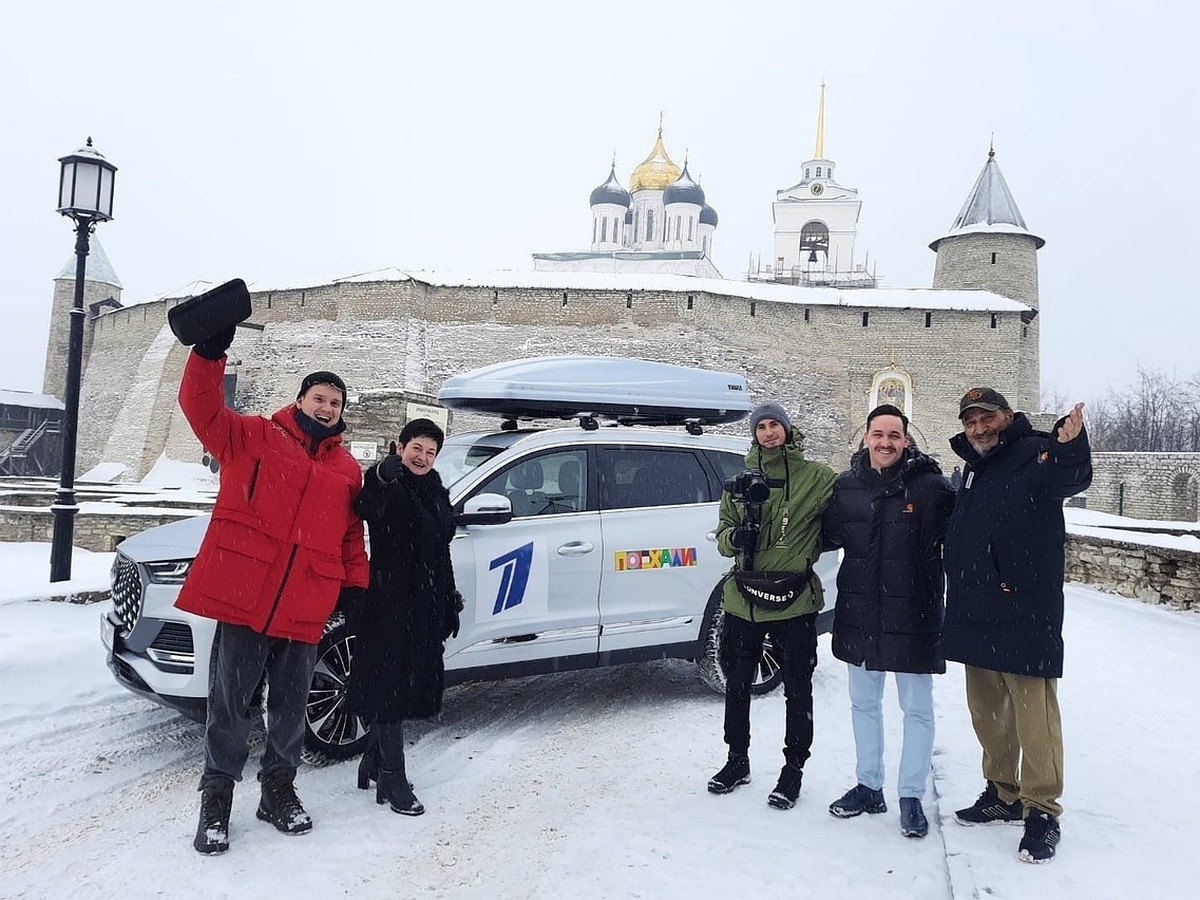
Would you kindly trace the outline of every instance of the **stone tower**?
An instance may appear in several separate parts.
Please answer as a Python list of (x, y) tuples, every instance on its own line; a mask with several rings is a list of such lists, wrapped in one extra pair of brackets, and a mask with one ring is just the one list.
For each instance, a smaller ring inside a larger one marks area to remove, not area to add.
[[(62, 400), (65, 396), (65, 389), (69, 342), (71, 310), (74, 304), (76, 258), (73, 254), (55, 279), (42, 392)], [(98, 238), (93, 234), (89, 239), (89, 251), (86, 261), (83, 304), (85, 315), (81, 377), (85, 375), (92, 345), (93, 332), (90, 326), (89, 306), (111, 299), (118, 307), (122, 286)]]
[[(1033, 311), (1021, 315), (1022, 323), (1019, 349), (1018, 384), (994, 386), (1007, 393), (1013, 408), (1036, 414), (1040, 408), (1040, 372), (1039, 331), (1036, 319), (1039, 306), (1037, 252), (1046, 241), (1029, 231), (996, 162), (994, 149), (990, 149), (987, 161), (950, 230), (929, 245), (936, 255), (933, 289), (986, 290), (1029, 305)], [(997, 314), (992, 317), (991, 327), (997, 327)]]
[(835, 162), (826, 156), (824, 142), (825, 86), (822, 82), (813, 156), (801, 164), (802, 177), (799, 182), (777, 192), (772, 207), (774, 223), (774, 251), (772, 265), (776, 280), (815, 285), (839, 284), (852, 287), (874, 287), (865, 276), (865, 269), (855, 263), (855, 243), (861, 206), (857, 189), (843, 186), (835, 179)]

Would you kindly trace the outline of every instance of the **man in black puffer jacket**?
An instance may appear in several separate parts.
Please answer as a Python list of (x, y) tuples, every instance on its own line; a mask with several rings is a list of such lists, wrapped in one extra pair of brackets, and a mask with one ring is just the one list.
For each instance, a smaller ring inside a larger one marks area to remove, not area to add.
[(965, 664), (967, 702), (982, 750), (986, 788), (973, 806), (956, 811), (958, 821), (967, 825), (1025, 821), (1018, 857), (1038, 864), (1051, 860), (1060, 837), (1063, 747), (1056, 685), (1063, 666), (1064, 499), (1089, 487), (1092, 476), (1091, 455), (1080, 402), (1047, 433), (1034, 431), (1024, 413), (1012, 411), (1004, 397), (992, 388), (973, 388), (959, 402), (964, 430), (950, 440), (953, 450), (967, 462), (947, 539), (945, 559), (948, 601), (944, 635), (945, 657)]
[(856, 786), (830, 806), (830, 812), (841, 818), (886, 812), (884, 793), (882, 696), (887, 672), (893, 672), (904, 719), (903, 744), (898, 781), (902, 834), (924, 838), (929, 826), (921, 805), (931, 765), (934, 733), (932, 674), (946, 671), (941, 649), (944, 585), (941, 549), (955, 494), (935, 461), (908, 444), (908, 418), (895, 406), (883, 404), (869, 414), (863, 448), (852, 457), (850, 469), (840, 475), (822, 518), (823, 549), (843, 548), (832, 638), (833, 655), (847, 663), (856, 753)]

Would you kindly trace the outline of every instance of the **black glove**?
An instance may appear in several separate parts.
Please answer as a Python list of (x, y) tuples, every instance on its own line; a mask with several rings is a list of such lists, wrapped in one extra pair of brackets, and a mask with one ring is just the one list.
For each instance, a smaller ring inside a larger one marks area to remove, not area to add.
[(395, 480), (400, 476), (403, 465), (399, 456), (396, 452), (396, 444), (393, 440), (390, 445), (389, 454), (378, 464), (378, 475), (380, 479), (385, 482), (390, 482)]
[(460, 628), (460, 613), (464, 607), (464, 602), (460, 593), (456, 589), (450, 595), (446, 610), (446, 619), (443, 640), (458, 636)]
[(198, 355), (210, 360), (219, 360), (230, 346), (235, 336), (235, 326), (231, 326), (218, 334), (197, 342), (193, 348)]
[(356, 633), (367, 603), (368, 593), (366, 589), (355, 587), (345, 587), (340, 592), (335, 607), (335, 613), (340, 613), (344, 616), (347, 626), (351, 633)]
[(758, 542), (759, 528), (758, 524), (744, 523), (735, 527), (732, 531), (730, 537), (730, 541), (735, 548), (743, 550), (751, 550), (755, 548)]

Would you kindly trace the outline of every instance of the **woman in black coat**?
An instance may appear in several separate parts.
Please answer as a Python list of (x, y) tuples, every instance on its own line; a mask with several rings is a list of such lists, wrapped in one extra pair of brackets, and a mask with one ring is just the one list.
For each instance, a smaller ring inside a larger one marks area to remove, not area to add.
[(444, 439), (443, 431), (429, 419), (416, 419), (406, 424), (390, 454), (368, 472), (354, 509), (368, 523), (370, 536), (370, 585), (362, 609), (355, 614), (356, 642), (346, 699), (350, 708), (373, 721), (372, 733), (377, 737), (362, 758), (357, 786), (365, 790), (373, 778), (377, 781), (377, 803), (388, 802), (394, 811), (415, 816), (425, 812), (405, 774), (402, 719), (434, 717), (441, 709), (444, 683), (444, 641), (457, 633), (462, 600), (455, 587), (449, 547), (455, 529), (448, 493), (433, 465)]

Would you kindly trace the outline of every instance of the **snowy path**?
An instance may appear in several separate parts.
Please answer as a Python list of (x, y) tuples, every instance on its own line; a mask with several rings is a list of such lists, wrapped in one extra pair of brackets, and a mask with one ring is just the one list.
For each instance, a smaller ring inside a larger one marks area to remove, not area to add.
[[(1199, 808), (1200, 797), (1185, 761), (1200, 739), (1190, 688), (1200, 679), (1200, 617), (1160, 610), (1073, 587), (1068, 600), (1068, 678), (1061, 685), (1069, 766), (1062, 850), (1050, 867), (1026, 866), (1014, 859), (1020, 828), (965, 829), (945, 819), (979, 792), (978, 753), (967, 716), (958, 666), (937, 681), (938, 736), (928, 839), (914, 842), (898, 834), (893, 787), (900, 723), (891, 686), (885, 697), (889, 728), (889, 814), (844, 821), (828, 816), (826, 805), (853, 783), (853, 756), (843, 667), (830, 658), (823, 638), (815, 688), (816, 743), (798, 808), (782, 813), (764, 803), (781, 763), (783, 698), (775, 695), (754, 703), (753, 783), (724, 798), (707, 794), (703, 784), (722, 761), (720, 698), (703, 687), (690, 663), (673, 661), (453, 688), (440, 721), (411, 726), (410, 773), (429, 814), (415, 819), (393, 815), (353, 786), (356, 761), (303, 770), (298, 785), (317, 825), (309, 837), (285, 838), (254, 818), (257, 789), (251, 779), (235, 793), (230, 853), (203, 859), (191, 850), (202, 749), (202, 728), (119, 690), (104, 669), (97, 637), (98, 608), (0, 600), (0, 864), (2, 897), (305, 896), (473, 898), (774, 897), (903, 898), (1168, 896), (1192, 882), (1191, 814), (1146, 809), (1147, 798), (1173, 798), (1183, 810)], [(1135, 668), (1130, 662), (1139, 648), (1147, 662)]]

